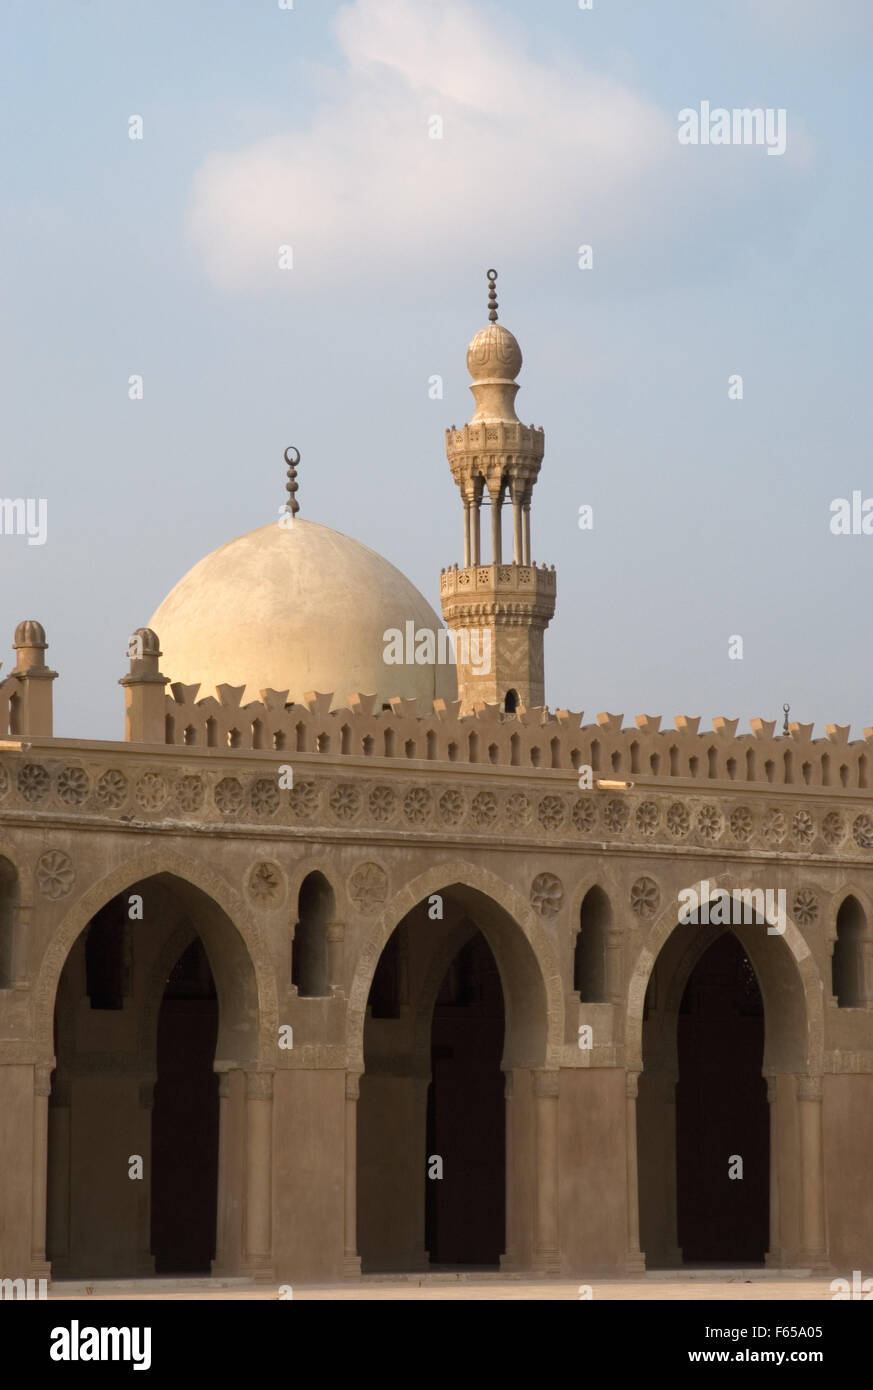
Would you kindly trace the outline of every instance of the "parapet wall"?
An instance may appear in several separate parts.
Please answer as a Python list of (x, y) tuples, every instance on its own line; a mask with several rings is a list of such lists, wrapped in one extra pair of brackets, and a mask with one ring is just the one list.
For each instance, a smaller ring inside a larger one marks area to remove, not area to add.
[(623, 715), (601, 713), (594, 724), (583, 724), (583, 712), (540, 708), (505, 714), (495, 706), (461, 717), (458, 704), (435, 701), (432, 710), (423, 711), (416, 700), (394, 699), (390, 711), (375, 710), (376, 696), (351, 694), (348, 707), (333, 708), (333, 694), (309, 692), (303, 704), (287, 704), (287, 692), (265, 691), (261, 701), (240, 705), (243, 688), (221, 686), (218, 698), (197, 699), (198, 686), (174, 685), (166, 699), (165, 742), (178, 745), (340, 754), (517, 767), (571, 770), (589, 766), (595, 779), (676, 779), (859, 791), (869, 790), (872, 729), (865, 731), (865, 740), (849, 741), (849, 726), (828, 725), (826, 738), (813, 739), (813, 725), (791, 724), (788, 735), (775, 736), (775, 721), (754, 719), (749, 734), (736, 735), (738, 719), (714, 718), (712, 731), (699, 732), (700, 717), (676, 716), (674, 731), (660, 731), (660, 717), (636, 716), (635, 727), (623, 728)]

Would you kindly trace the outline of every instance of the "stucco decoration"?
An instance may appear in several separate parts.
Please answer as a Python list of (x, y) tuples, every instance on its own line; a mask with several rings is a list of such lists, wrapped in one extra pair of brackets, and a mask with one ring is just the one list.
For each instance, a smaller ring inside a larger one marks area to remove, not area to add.
[(543, 917), (550, 918), (557, 915), (563, 902), (564, 891), (561, 881), (556, 875), (544, 872), (535, 877), (531, 886), (531, 902), (533, 906)]
[(66, 896), (70, 891), (75, 881), (75, 870), (70, 856), (60, 850), (50, 850), (43, 853), (37, 861), (36, 874), (40, 892), (46, 898), (56, 900)]
[(349, 879), (348, 889), (350, 899), (361, 912), (370, 913), (378, 911), (386, 900), (388, 891), (388, 881), (386, 872), (379, 864), (372, 862), (364, 862), (355, 869)]

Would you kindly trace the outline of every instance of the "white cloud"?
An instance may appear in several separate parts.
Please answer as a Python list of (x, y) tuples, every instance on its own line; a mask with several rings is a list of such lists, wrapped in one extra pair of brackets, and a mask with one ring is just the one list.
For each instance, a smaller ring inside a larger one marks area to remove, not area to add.
[[(576, 245), (588, 241), (616, 257), (631, 245), (687, 233), (690, 201), (706, 216), (736, 203), (749, 177), (730, 152), (694, 162), (676, 143), (676, 113), (662, 111), (615, 79), (586, 69), (579, 51), (544, 63), (531, 57), (504, 13), (456, 0), (356, 0), (341, 11), (334, 27), (345, 65), (342, 81), (332, 83), (308, 129), (270, 137), (240, 150), (210, 155), (196, 175), (188, 217), (188, 233), (212, 280), (223, 288), (276, 287), (278, 279), (296, 290), (419, 270), (463, 259), (497, 264), (518, 254), (534, 259), (558, 255), (574, 265)], [(294, 271), (278, 270), (278, 247), (293, 246)], [(428, 118), (437, 115), (444, 122), (444, 139), (428, 139)], [(761, 151), (741, 151), (753, 160)]]

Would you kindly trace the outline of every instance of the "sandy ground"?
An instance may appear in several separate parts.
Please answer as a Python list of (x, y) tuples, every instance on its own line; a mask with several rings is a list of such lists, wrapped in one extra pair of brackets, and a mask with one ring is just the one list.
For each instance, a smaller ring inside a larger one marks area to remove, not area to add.
[[(357, 1282), (329, 1285), (293, 1286), (293, 1300), (373, 1301), (378, 1300), (413, 1301), (480, 1300), (492, 1301), (579, 1300), (580, 1284), (590, 1286), (592, 1299), (614, 1301), (669, 1300), (720, 1301), (831, 1301), (830, 1277), (755, 1270), (701, 1271), (697, 1273), (653, 1272), (631, 1279), (591, 1278), (574, 1280), (532, 1280), (450, 1273), (402, 1276), (366, 1276)], [(98, 1281), (87, 1284), (75, 1281), (53, 1283), (48, 1292), (49, 1300), (246, 1300), (277, 1301), (280, 1292), (276, 1285), (257, 1285), (241, 1280), (183, 1279), (157, 1279)]]

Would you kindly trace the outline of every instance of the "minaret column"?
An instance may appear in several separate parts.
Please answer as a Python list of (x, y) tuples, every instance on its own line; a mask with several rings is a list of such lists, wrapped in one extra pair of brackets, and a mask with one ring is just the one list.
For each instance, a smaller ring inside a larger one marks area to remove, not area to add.
[(498, 490), (496, 495), (491, 494), (491, 522), (492, 544), (492, 564), (501, 564), (502, 556), (502, 529), (501, 524), (502, 502), (502, 485)]
[[(448, 460), (464, 506), (464, 566), (444, 568), (440, 582), (443, 617), (453, 634), (477, 628), (482, 639), (457, 658), (459, 711), (464, 716), (490, 705), (512, 712), (520, 705), (531, 709), (545, 704), (543, 634), (555, 611), (556, 573), (542, 566), (531, 573), (530, 505), (545, 448), (542, 428), (522, 424), (514, 408), (523, 356), (516, 339), (497, 319), (496, 270), (489, 271), (488, 324), (471, 340), (466, 357), (476, 409), (471, 420), (459, 429), (454, 426), (445, 433)], [(480, 508), (486, 481), (491, 509), (491, 544), (490, 567), (483, 563)], [(512, 504), (512, 563), (505, 563), (503, 554), (502, 504), (508, 497)]]

